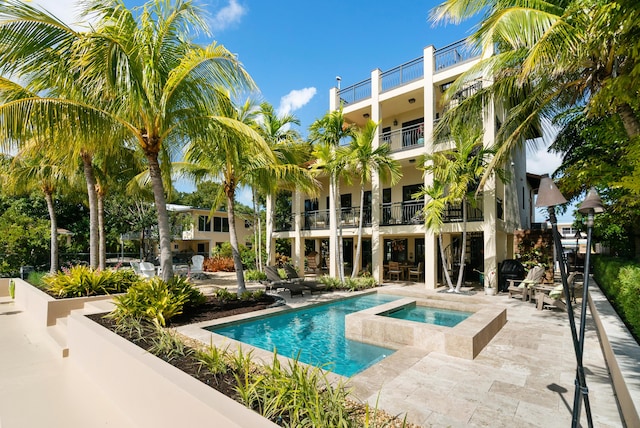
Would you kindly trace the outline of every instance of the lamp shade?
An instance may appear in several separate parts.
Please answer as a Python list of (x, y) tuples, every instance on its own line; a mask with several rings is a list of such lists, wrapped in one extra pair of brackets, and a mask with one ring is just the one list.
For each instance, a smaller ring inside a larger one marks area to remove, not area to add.
[(538, 192), (538, 196), (536, 202), (536, 207), (547, 207), (559, 205), (566, 203), (567, 201), (548, 174), (546, 174), (541, 177), (541, 179)]
[(591, 213), (598, 214), (604, 212), (604, 206), (595, 188), (593, 186), (589, 191), (586, 198), (579, 206), (578, 211), (583, 214), (587, 214)]

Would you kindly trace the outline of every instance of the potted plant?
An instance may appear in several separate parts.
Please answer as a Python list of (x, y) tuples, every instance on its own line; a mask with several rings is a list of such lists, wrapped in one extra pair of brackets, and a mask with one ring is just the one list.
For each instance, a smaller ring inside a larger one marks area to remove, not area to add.
[[(495, 285), (496, 279), (496, 274), (495, 270), (491, 270), (488, 274), (487, 280), (484, 285), (485, 287), (485, 294), (489, 296), (491, 296), (495, 295), (496, 291)], [(481, 276), (481, 281), (485, 282), (484, 281), (484, 273), (482, 273)]]

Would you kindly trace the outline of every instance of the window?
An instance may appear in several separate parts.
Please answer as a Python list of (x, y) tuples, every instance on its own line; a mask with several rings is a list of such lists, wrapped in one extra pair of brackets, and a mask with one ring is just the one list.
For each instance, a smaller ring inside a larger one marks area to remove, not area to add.
[(305, 212), (311, 211), (315, 211), (319, 210), (319, 204), (318, 199), (306, 199), (304, 203), (304, 208)]
[(229, 227), (228, 218), (216, 217), (214, 217), (214, 231), (217, 232), (227, 232), (229, 231)]
[(211, 223), (207, 216), (205, 215), (200, 215), (199, 217), (198, 226), (198, 230), (200, 231), (207, 232), (211, 231)]

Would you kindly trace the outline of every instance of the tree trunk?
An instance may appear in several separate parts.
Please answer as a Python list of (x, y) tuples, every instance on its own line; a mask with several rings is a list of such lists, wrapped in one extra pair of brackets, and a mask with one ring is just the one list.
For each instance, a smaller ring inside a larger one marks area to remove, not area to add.
[(171, 248), (171, 231), (169, 223), (169, 218), (166, 207), (166, 201), (159, 162), (158, 161), (157, 153), (150, 153), (146, 155), (149, 165), (149, 171), (157, 214), (159, 236), (160, 256), (160, 264), (162, 271), (162, 279), (168, 282), (173, 276), (173, 270)]
[(90, 222), (89, 227), (90, 231), (89, 248), (89, 253), (90, 259), (89, 264), (92, 269), (96, 269), (98, 266), (98, 253), (99, 249), (98, 244), (98, 207), (96, 186), (96, 182), (92, 164), (92, 155), (83, 151), (81, 155), (83, 163), (83, 167), (87, 188), (90, 217)]
[(235, 224), (235, 214), (234, 201), (235, 189), (225, 190), (227, 197), (227, 211), (229, 223), (230, 244), (232, 249), (232, 253), (238, 286), (237, 291), (238, 296), (241, 296), (246, 290), (244, 279), (242, 260), (239, 252), (239, 248)]
[(359, 222), (357, 236), (357, 241), (355, 258), (351, 278), (354, 279), (356, 278), (358, 272), (357, 267), (360, 262), (361, 253), (362, 237), (363, 220), (364, 212), (364, 196), (365, 194), (364, 185), (361, 186), (360, 199)]
[(273, 261), (273, 241), (272, 237), (274, 228), (274, 195), (270, 193), (267, 195), (266, 206), (266, 235), (265, 239), (266, 253), (266, 265), (271, 265)]
[(97, 191), (98, 213), (98, 220), (99, 242), (99, 267), (102, 271), (106, 269), (106, 237), (104, 223), (104, 195), (102, 191)]
[(629, 138), (633, 140), (635, 138), (640, 134), (640, 123), (633, 110), (630, 105), (625, 103), (617, 107), (617, 112), (621, 119), (626, 132)]
[(466, 230), (467, 222), (467, 207), (466, 200), (462, 201), (463, 224), (462, 239), (462, 243), (460, 259), (460, 269), (458, 275), (457, 283), (455, 291), (459, 293), (462, 283), (464, 274), (466, 249), (466, 242), (467, 234)]
[(51, 192), (45, 192), (45, 198), (47, 205), (49, 215), (50, 219), (50, 237), (51, 241), (50, 248), (50, 273), (55, 274), (58, 269), (58, 244), (57, 221), (56, 215), (55, 213), (53, 200)]
[(334, 185), (333, 187), (334, 191), (334, 195), (336, 210), (336, 216), (337, 226), (336, 230), (337, 234), (336, 239), (336, 263), (338, 264), (337, 269), (339, 274), (338, 276), (342, 284), (345, 280), (344, 273), (343, 248), (342, 241), (342, 226), (341, 205), (339, 187), (339, 181), (338, 177), (334, 175)]
[(442, 237), (442, 233), (438, 233), (438, 240), (440, 251), (441, 258), (443, 269), (443, 271), (448, 288), (449, 286), (449, 291), (453, 291), (454, 289), (447, 267), (447, 263), (446, 258), (444, 251), (444, 249)]

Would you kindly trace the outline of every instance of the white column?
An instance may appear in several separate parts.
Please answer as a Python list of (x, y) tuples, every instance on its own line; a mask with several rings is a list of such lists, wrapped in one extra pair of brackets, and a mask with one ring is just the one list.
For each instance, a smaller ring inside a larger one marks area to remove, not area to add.
[[(382, 283), (383, 279), (383, 254), (384, 256), (383, 239), (380, 235), (381, 210), (382, 200), (382, 186), (378, 174), (374, 173), (371, 180), (372, 203), (371, 207), (372, 213), (372, 234), (371, 238), (372, 248), (372, 274), (378, 283)], [(379, 96), (381, 89), (381, 70), (376, 69), (371, 72), (371, 119), (378, 123), (382, 118), (379, 101)], [(373, 148), (378, 148), (380, 143), (379, 138), (380, 130), (379, 128), (374, 137), (373, 144)]]
[(304, 240), (301, 235), (303, 218), (301, 214), (304, 210), (304, 204), (302, 192), (295, 191), (293, 195), (292, 207), (294, 215), (295, 233), (294, 241), (292, 247), (292, 258), (293, 264), (298, 271), (299, 272), (304, 272)]

